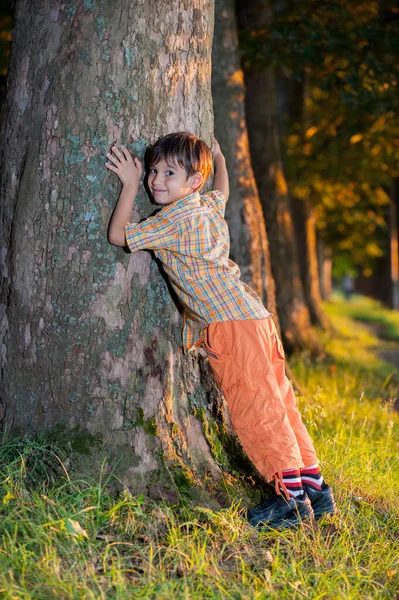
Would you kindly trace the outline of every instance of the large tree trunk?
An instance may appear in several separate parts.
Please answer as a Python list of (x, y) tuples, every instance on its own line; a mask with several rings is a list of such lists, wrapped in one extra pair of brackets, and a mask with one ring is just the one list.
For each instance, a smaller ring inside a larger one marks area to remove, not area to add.
[[(247, 89), (246, 100), (246, 111), (252, 163), (266, 222), (267, 231), (270, 247), (272, 270), (276, 286), (277, 307), (284, 344), (288, 352), (308, 347), (316, 352), (320, 351), (320, 345), (311, 330), (309, 312), (304, 298), (296, 248), (295, 233), (290, 210), (288, 191), (283, 169), (277, 120), (275, 79), (274, 72), (271, 68), (266, 69), (253, 63), (249, 65), (244, 61), (245, 84)], [(262, 0), (237, 0), (239, 26), (244, 30), (255, 32), (265, 27), (269, 21), (271, 15), (267, 3)]]
[[(230, 188), (230, 196), (226, 208), (226, 217), (229, 227), (231, 242), (231, 258), (240, 266), (242, 279), (256, 291), (270, 311), (275, 315), (274, 320), (279, 331), (280, 327), (276, 306), (275, 285), (271, 269), (269, 248), (263, 212), (251, 164), (248, 136), (245, 118), (245, 93), (244, 76), (240, 64), (237, 29), (234, 0), (215, 0), (215, 27), (212, 57), (212, 92), (214, 103), (215, 133), (224, 153), (229, 174)], [(290, 370), (286, 363), (286, 372), (297, 390), (303, 393)]]
[(245, 93), (244, 78), (240, 62), (234, 0), (215, 0), (215, 28), (212, 58), (212, 92), (214, 103), (215, 125), (215, 135), (222, 147), (226, 159), (230, 183), (230, 195), (226, 210), (226, 219), (229, 226), (231, 242), (231, 258), (240, 265), (243, 280), (255, 290), (271, 312), (276, 312), (275, 286), (271, 270), (269, 248), (262, 208), (252, 169), (245, 115)]
[[(1, 305), (2, 410), (3, 426), (15, 434), (41, 433), (59, 441), (67, 440), (77, 469), (94, 473), (107, 455), (109, 467), (132, 492), (172, 493), (175, 479), (193, 482), (205, 498), (223, 482), (222, 464), (228, 469), (228, 461), (217, 436), (217, 424), (210, 415), (219, 415), (220, 396), (215, 390), (206, 360), (199, 356), (182, 356), (180, 317), (156, 264), (148, 251), (131, 255), (107, 244), (107, 225), (118, 194), (117, 178), (104, 167), (106, 153), (112, 141), (125, 144), (142, 159), (147, 144), (166, 132), (188, 129), (211, 142), (213, 122), (210, 82), (210, 61), (213, 26), (213, 3), (193, 0), (134, 2), (123, 0), (96, 3), (17, 0), (7, 98), (4, 108), (1, 153), (4, 175), (2, 183), (2, 232), (3, 281)], [(141, 192), (132, 218), (139, 220), (155, 209)]]

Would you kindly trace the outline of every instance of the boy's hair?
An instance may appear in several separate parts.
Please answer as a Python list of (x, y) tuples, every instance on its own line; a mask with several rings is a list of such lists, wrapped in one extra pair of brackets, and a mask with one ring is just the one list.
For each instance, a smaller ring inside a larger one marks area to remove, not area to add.
[(205, 142), (198, 138), (190, 132), (185, 131), (169, 134), (161, 138), (154, 144), (148, 148), (146, 155), (146, 162), (150, 168), (155, 165), (163, 159), (167, 162), (176, 162), (185, 170), (188, 177), (198, 172), (202, 174), (203, 180), (201, 187), (209, 177), (212, 171), (212, 152)]

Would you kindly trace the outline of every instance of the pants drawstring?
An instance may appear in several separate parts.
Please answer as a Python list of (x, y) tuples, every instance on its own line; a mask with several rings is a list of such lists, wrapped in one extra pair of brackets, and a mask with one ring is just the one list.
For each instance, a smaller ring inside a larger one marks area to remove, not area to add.
[(277, 495), (281, 495), (281, 491), (280, 488), (281, 488), (285, 495), (288, 502), (290, 500), (290, 496), (285, 484), (283, 480), (283, 477), (282, 472), (277, 472), (275, 475), (275, 490)]

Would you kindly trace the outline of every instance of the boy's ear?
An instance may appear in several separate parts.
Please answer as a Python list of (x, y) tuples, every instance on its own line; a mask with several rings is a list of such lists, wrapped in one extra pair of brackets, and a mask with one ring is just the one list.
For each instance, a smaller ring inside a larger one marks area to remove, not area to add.
[(200, 172), (196, 172), (195, 174), (190, 177), (190, 184), (193, 189), (197, 189), (203, 186), (203, 176)]

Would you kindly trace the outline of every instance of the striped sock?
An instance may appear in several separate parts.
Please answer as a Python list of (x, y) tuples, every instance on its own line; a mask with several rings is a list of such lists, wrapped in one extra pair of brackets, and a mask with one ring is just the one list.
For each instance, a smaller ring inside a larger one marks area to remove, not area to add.
[[(295, 469), (291, 469), (289, 470), (285, 470), (281, 472), (282, 477), (282, 481), (285, 486), (290, 497), (295, 498), (304, 495), (304, 490), (301, 478), (300, 471)], [(281, 491), (284, 491), (281, 487)]]
[(320, 467), (319, 468), (318, 464), (300, 470), (300, 476), (303, 484), (311, 487), (316, 490), (321, 490), (324, 480), (320, 471)]

